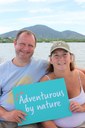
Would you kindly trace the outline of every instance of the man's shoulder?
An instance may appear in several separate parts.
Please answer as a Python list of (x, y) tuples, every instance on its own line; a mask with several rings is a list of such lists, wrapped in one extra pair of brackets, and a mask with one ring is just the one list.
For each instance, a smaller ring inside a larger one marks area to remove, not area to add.
[(0, 64), (0, 69), (5, 67), (12, 61), (8, 60), (6, 61), (5, 61), (1, 63)]
[(32, 62), (39, 64), (48, 64), (48, 61), (44, 59), (32, 58)]
[(32, 61), (31, 65), (33, 68), (33, 66), (39, 70), (39, 69), (43, 69), (46, 70), (48, 65), (48, 61), (44, 59), (35, 59), (35, 57)]

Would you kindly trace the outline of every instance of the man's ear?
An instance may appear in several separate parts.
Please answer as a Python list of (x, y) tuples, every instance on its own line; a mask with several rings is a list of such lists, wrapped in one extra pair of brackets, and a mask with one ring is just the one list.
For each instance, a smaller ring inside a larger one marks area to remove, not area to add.
[(14, 48), (16, 46), (17, 42), (15, 39), (14, 42), (13, 41), (14, 44)]

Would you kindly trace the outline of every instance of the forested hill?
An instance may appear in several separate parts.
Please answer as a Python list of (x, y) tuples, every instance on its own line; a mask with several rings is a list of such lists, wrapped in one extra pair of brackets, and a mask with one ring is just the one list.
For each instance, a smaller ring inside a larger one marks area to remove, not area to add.
[[(43, 25), (37, 25), (33, 26), (27, 27), (20, 29), (21, 31), (23, 29), (30, 30), (35, 33), (35, 34), (38, 40), (39, 39), (78, 39), (83, 40), (84, 39), (85, 41), (85, 35), (83, 35), (74, 31), (67, 30), (65, 31), (59, 32), (61, 31), (57, 31), (47, 26)], [(19, 30), (13, 30), (15, 31), (9, 31), (11, 32), (4, 33), (0, 35), (1, 38), (10, 38), (8, 37), (12, 38), (10, 37), (15, 38), (16, 35)]]

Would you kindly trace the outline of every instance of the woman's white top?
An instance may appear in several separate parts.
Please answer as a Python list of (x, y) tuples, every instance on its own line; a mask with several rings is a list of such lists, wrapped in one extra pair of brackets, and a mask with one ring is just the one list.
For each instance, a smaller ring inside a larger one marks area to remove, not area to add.
[[(85, 112), (79, 112), (77, 113), (72, 113), (72, 116), (67, 117), (55, 120), (54, 121), (57, 126), (64, 128), (71, 128), (76, 127), (82, 124), (85, 120)], [(75, 101), (81, 104), (84, 104), (85, 102), (85, 93), (83, 89), (80, 77), (80, 74), (79, 76), (79, 80), (81, 88), (81, 91), (79, 95), (73, 98), (69, 99), (69, 101)], [(49, 76), (47, 74), (46, 77), (50, 80)]]

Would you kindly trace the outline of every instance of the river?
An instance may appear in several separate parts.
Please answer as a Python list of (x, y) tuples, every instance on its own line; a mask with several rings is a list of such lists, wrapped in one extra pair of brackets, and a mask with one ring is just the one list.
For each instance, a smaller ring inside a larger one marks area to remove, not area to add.
[[(79, 42), (81, 43), (77, 42), (79, 43), (75, 42), (77, 43), (71, 42), (73, 43), (69, 43), (71, 50), (75, 55), (76, 61), (76, 65), (81, 68), (85, 68), (85, 43)], [(11, 59), (15, 56), (15, 52), (14, 48), (13, 43), (0, 43), (0, 63), (1, 63), (9, 59)], [(49, 56), (48, 58), (49, 54), (50, 48), (52, 45), (52, 43), (37, 43), (37, 46), (35, 50), (34, 57), (39, 58), (41, 58), (49, 60)]]

